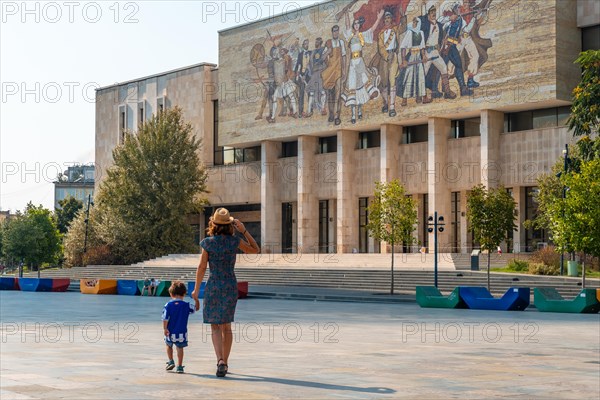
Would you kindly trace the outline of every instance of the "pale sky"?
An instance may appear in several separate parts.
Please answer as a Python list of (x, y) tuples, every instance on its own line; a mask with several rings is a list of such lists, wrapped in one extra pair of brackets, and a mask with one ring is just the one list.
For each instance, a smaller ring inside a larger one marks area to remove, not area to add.
[(73, 163), (93, 163), (95, 132), (95, 88), (109, 85), (203, 62), (218, 63), (218, 30), (295, 10), (319, 2), (315, 0), (277, 1), (57, 1), (2, 1), (0, 5), (0, 167), (0, 210), (23, 210), (28, 201), (52, 209), (54, 198), (53, 179)]

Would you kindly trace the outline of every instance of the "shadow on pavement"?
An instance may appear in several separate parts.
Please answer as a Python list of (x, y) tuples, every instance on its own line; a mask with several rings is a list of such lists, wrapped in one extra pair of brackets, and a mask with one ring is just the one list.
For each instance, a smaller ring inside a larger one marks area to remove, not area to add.
[(353, 386), (330, 384), (326, 383), (298, 380), (258, 376), (232, 373), (228, 373), (226, 378), (218, 378), (214, 375), (200, 374), (186, 373), (189, 375), (210, 379), (221, 379), (233, 381), (252, 382), (257, 382), (274, 383), (279, 384), (330, 390), (339, 390), (352, 391), (364, 393), (389, 394), (396, 393), (396, 390), (390, 388), (374, 387), (365, 387), (367, 388)]

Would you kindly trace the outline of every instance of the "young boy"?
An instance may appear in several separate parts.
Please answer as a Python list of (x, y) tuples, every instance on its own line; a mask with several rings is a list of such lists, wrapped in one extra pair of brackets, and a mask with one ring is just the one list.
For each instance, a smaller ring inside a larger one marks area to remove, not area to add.
[(196, 300), (194, 306), (183, 300), (187, 292), (186, 285), (182, 282), (178, 281), (174, 281), (168, 289), (172, 299), (165, 305), (162, 316), (166, 348), (169, 361), (167, 363), (166, 370), (169, 371), (175, 368), (173, 356), (173, 345), (175, 345), (177, 350), (178, 363), (176, 373), (184, 373), (183, 360), (184, 347), (187, 347), (187, 326), (189, 315), (195, 312), (195, 309), (199, 309), (199, 300)]

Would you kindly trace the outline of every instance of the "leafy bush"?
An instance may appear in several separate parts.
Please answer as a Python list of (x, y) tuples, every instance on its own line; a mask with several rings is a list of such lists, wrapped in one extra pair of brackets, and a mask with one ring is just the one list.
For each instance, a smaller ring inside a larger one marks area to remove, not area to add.
[(556, 251), (554, 246), (549, 246), (542, 248), (533, 252), (531, 259), (534, 263), (540, 263), (549, 266), (559, 268), (560, 264), (560, 254)]
[(530, 263), (529, 266), (529, 272), (530, 274), (539, 275), (559, 275), (560, 273), (559, 267), (557, 266), (546, 265), (542, 263)]
[(92, 248), (88, 248), (86, 253), (82, 257), (82, 261), (84, 266), (91, 265), (110, 265), (114, 262), (114, 258), (108, 245), (100, 245)]
[(580, 261), (580, 262), (585, 261), (586, 272), (587, 271), (600, 271), (600, 258), (598, 257), (594, 257), (588, 254), (584, 255), (583, 253), (578, 253), (577, 255)]
[(529, 264), (527, 261), (515, 259), (513, 259), (508, 263), (507, 268), (512, 270), (521, 272), (530, 270), (529, 269)]

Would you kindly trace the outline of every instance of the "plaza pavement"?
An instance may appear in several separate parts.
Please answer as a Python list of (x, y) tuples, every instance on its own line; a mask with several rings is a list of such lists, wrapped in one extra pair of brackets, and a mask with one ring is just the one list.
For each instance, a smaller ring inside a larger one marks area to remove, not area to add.
[(598, 398), (600, 394), (600, 315), (541, 313), (535, 310), (520, 312), (503, 312), (468, 310), (423, 309), (413, 302), (379, 303), (306, 301), (250, 298), (239, 302), (234, 328), (235, 336), (229, 374), (225, 379), (215, 378), (215, 360), (207, 326), (202, 325), (200, 315), (191, 316), (190, 345), (186, 350), (186, 375), (164, 372), (165, 357), (160, 316), (166, 298), (82, 295), (77, 293), (0, 292), (0, 399), (179, 399), (348, 398), (352, 399), (429, 398)]

